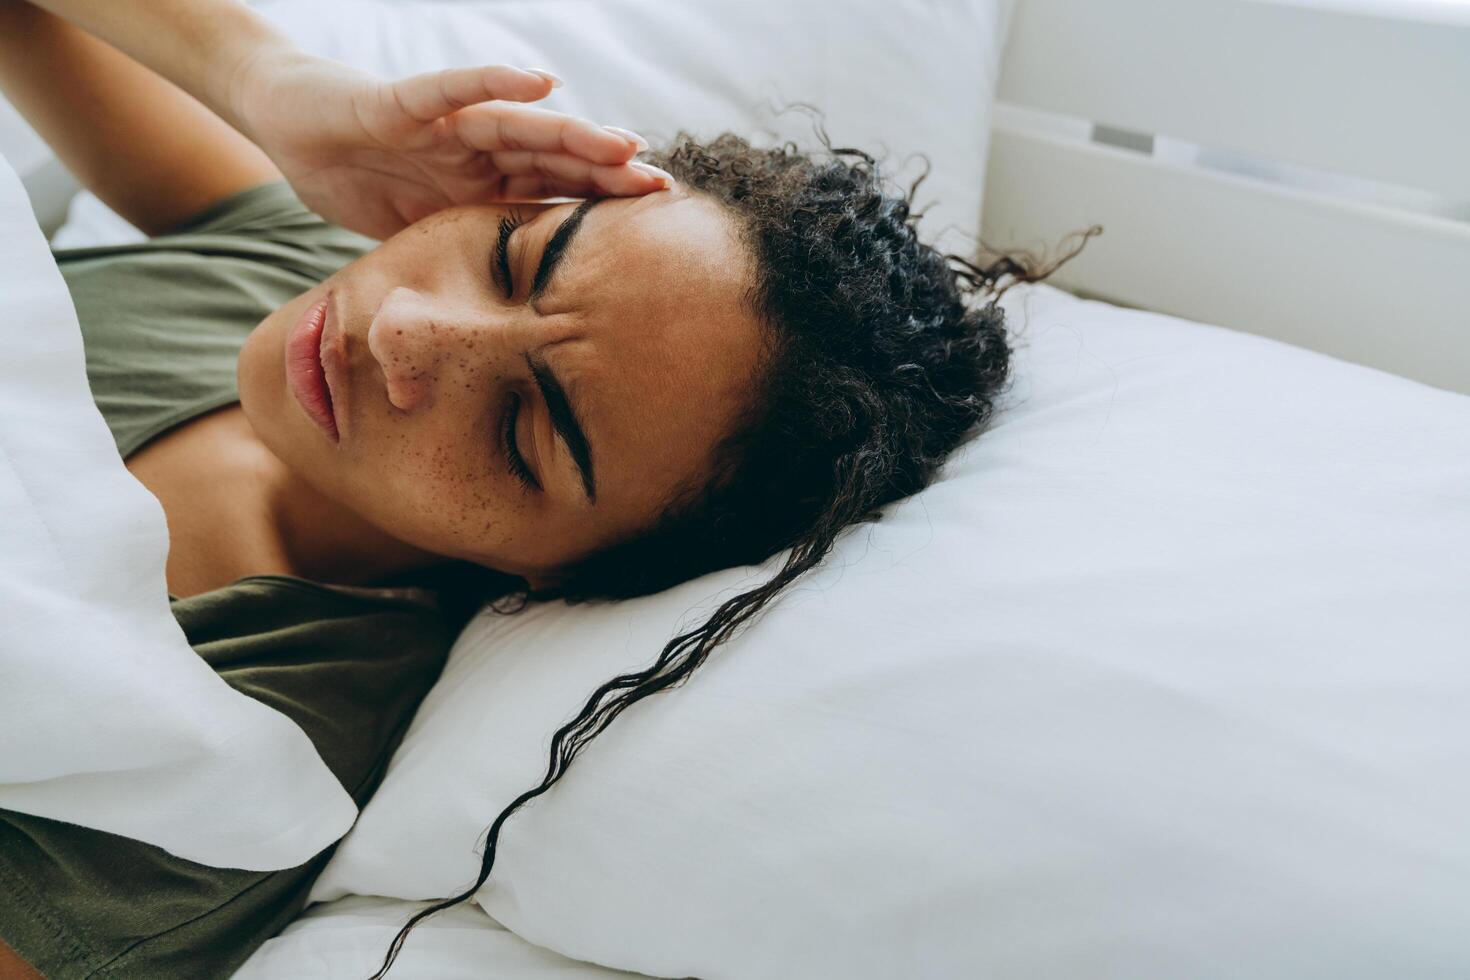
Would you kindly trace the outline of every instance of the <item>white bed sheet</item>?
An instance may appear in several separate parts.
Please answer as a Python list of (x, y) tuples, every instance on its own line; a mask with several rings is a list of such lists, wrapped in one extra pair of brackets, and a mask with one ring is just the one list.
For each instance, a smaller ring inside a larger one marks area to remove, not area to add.
[[(309, 907), (279, 935), (262, 946), (232, 978), (238, 980), (359, 980), (375, 973), (399, 928), (414, 914), (433, 903), (360, 896), (349, 896)], [(394, 980), (483, 980), (494, 977), (509, 980), (606, 980), (610, 978), (643, 976), (572, 960), (523, 941), (498, 923), (471, 901), (429, 917), (414, 928), (388, 975)]]

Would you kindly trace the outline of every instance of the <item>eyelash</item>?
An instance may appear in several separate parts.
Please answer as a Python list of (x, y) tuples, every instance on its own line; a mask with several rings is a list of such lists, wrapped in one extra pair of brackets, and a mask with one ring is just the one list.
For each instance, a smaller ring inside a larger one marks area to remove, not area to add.
[(508, 258), (508, 241), (515, 230), (525, 223), (519, 212), (512, 217), (501, 216), (499, 227), (499, 232), (493, 256), (493, 265), (501, 272), (499, 277), (492, 275), (492, 279), (504, 279), (500, 284), (508, 297), (514, 294), (514, 288), (510, 274)]
[(505, 449), (505, 457), (512, 474), (527, 491), (540, 489), (519, 451), (515, 441), (515, 426), (518, 419), (521, 402), (520, 396), (512, 394), (513, 402), (505, 414), (502, 425), (502, 439)]

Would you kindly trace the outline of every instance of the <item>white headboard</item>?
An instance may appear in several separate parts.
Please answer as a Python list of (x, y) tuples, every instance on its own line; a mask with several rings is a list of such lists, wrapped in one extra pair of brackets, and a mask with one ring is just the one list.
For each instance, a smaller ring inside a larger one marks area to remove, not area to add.
[[(1056, 284), (1098, 298), (1256, 333), (1470, 394), (1470, 221), (1437, 214), (1351, 199), (1205, 168), (1148, 151), (1155, 135), (1321, 173), (1323, 187), (1342, 177), (1365, 178), (1450, 202), (1470, 202), (1470, 4), (1438, 0), (1018, 0), (999, 89), (1000, 107), (987, 171), (983, 239), (991, 247), (1056, 245), (1066, 233), (1100, 223), (1106, 231), (1053, 277)], [(1135, 135), (1143, 151), (1098, 143), (1090, 122)], [(1084, 121), (1080, 138), (1038, 124), (1030, 109)]]

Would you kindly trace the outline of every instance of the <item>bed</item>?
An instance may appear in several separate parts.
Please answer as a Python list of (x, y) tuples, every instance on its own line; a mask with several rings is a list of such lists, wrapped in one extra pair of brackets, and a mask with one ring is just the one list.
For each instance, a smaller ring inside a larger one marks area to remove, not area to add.
[[(1047, 284), (1013, 289), (1005, 299), (1017, 346), (1016, 383), (989, 432), (957, 455), (940, 482), (845, 541), (832, 562), (678, 689), (627, 711), (555, 790), (507, 823), (496, 873), (475, 900), (423, 923), (389, 976), (931, 977), (1460, 976), (1470, 970), (1463, 909), (1470, 884), (1465, 768), (1470, 756), (1470, 222), (1470, 131), (1459, 125), (1470, 89), (1470, 10), (1449, 3), (1358, 0), (1046, 0), (884, 3), (864, 3), (775, 95), (812, 94), (837, 142), (931, 150), (937, 203), (923, 226), (958, 250), (975, 234), (989, 246), (1045, 248), (1094, 223), (1106, 230)], [(597, 682), (650, 658), (679, 622), (767, 568), (732, 570), (611, 610), (542, 608), (507, 622), (480, 616), (461, 638), (384, 779), (313, 890), (314, 905), (235, 974), (245, 980), (368, 976), (407, 916), (474, 880), (476, 840), (506, 801), (535, 783), (552, 732)], [(741, 72), (792, 61), (831, 7), (768, 2), (744, 23), (699, 5), (496, 0), (456, 4), (369, 3), (350, 26), (319, 5), (261, 4), (305, 44), (349, 61), (413, 71), (496, 42), (512, 64), (533, 57), (578, 85), (571, 61), (601, 45), (637, 94), (584, 92), (581, 107), (658, 138), (674, 119), (745, 123)], [(126, 239), (130, 229), (68, 183), (21, 138), (9, 147), (53, 244)], [(837, 62), (854, 50), (889, 70), (867, 91)], [(664, 83), (681, 71), (700, 81), (687, 104), (671, 104)], [(529, 26), (551, 19), (563, 32), (539, 43)]]

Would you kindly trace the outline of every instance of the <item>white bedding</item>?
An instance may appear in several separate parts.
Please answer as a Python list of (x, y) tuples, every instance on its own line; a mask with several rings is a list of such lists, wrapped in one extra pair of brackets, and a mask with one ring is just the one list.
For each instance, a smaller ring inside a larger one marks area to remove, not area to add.
[(276, 711), (232, 689), (194, 653), (169, 608), (164, 572), (169, 537), (159, 502), (127, 471), (87, 386), (81, 333), (70, 297), (14, 169), (0, 156), (0, 554), (0, 807), (137, 838), (199, 863), (256, 870), (295, 867), (332, 843), (350, 827), (357, 808), (300, 728)]
[[(568, 956), (655, 976), (722, 978), (1220, 977), (1453, 978), (1470, 972), (1462, 896), (1470, 892), (1469, 799), (1462, 776), (1470, 762), (1470, 604), (1470, 415), (1469, 399), (1273, 342), (1032, 287), (1007, 298), (1017, 335), (1017, 382), (993, 430), (962, 453), (937, 487), (901, 506), (773, 616), (718, 652), (688, 684), (628, 710), (556, 789), (508, 822), (496, 875), (479, 897), (495, 919), (459, 908), (418, 926), (400, 963), (403, 978), (535, 977), (566, 962), (535, 957), (500, 927)], [(349, 896), (318, 905), (255, 958), (241, 977), (345, 978), (378, 965), (397, 928), (425, 899), (455, 892), (474, 868), (471, 846), (508, 795), (530, 784), (553, 726), (589, 686), (648, 651), (673, 612), (714, 587), (704, 579), (657, 598), (600, 609), (545, 609), (468, 630), (393, 761), (387, 779), (312, 894), (389, 891), (404, 901)]]
[[(275, 938), (267, 942), (233, 975), (232, 980), (362, 980), (377, 971), (397, 931), (412, 915), (433, 903), (350, 895), (336, 901), (312, 905)], [(430, 917), (415, 927), (388, 976), (393, 980), (607, 980), (639, 976), (570, 959), (529, 944), (501, 926), (473, 903), (465, 903)]]
[[(1007, 294), (1017, 352), (1015, 380), (991, 429), (956, 454), (934, 485), (841, 539), (830, 559), (678, 686), (635, 704), (598, 736), (557, 785), (504, 823), (495, 870), (476, 900), (517, 935), (571, 957), (666, 978), (1063, 977), (1442, 977), (1470, 975), (1470, 834), (1470, 398), (1247, 334), (1077, 299), (1043, 285)], [(473, 879), (485, 830), (503, 807), (544, 774), (550, 736), (602, 681), (653, 660), (666, 638), (763, 574), (735, 568), (632, 602), (482, 615), (461, 636), (371, 800), (312, 891), (315, 899), (356, 892), (425, 900), (455, 893)]]

